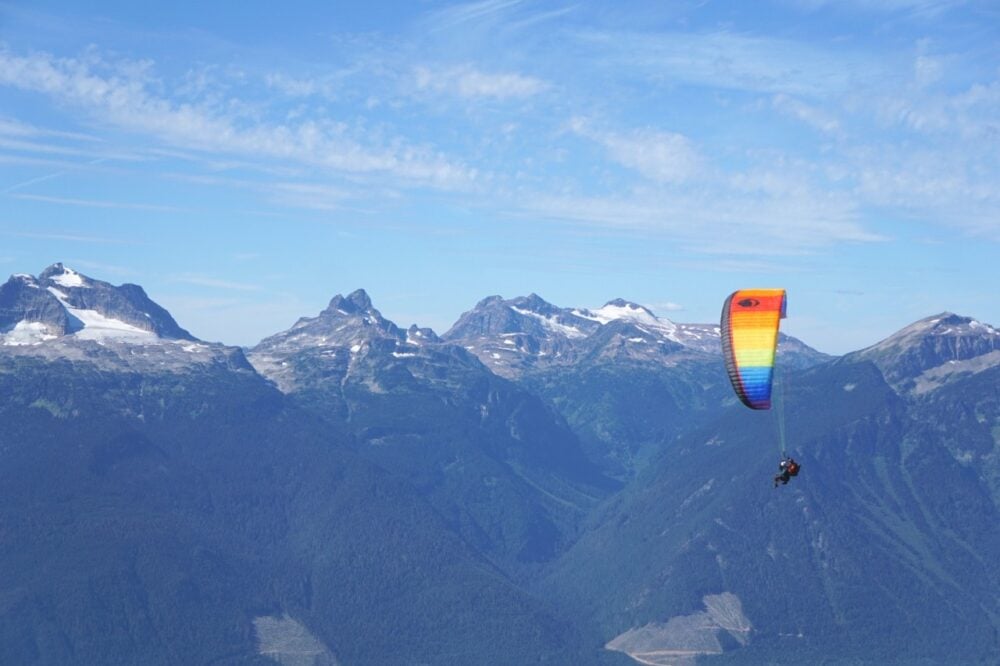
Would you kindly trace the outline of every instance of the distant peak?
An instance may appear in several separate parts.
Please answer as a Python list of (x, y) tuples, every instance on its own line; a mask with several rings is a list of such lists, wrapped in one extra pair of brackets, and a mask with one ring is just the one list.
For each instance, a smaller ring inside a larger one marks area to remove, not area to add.
[(498, 295), (492, 295), (483, 299), (476, 304), (476, 309), (484, 308), (496, 303), (502, 303), (504, 300), (502, 296)]
[(649, 312), (647, 308), (621, 298), (617, 298), (605, 303), (604, 307), (608, 307), (625, 308), (635, 310), (641, 310)]
[(604, 324), (617, 320), (625, 320), (645, 323), (651, 325), (663, 325), (674, 326), (669, 320), (661, 320), (648, 308), (620, 298), (617, 298), (608, 302), (598, 310), (592, 311), (580, 311), (580, 315)]
[(972, 320), (968, 317), (964, 317), (948, 311), (926, 318), (922, 321), (929, 324), (938, 325), (951, 325), (961, 323), (965, 323)]
[(46, 268), (39, 276), (39, 281), (51, 281), (64, 287), (83, 287), (88, 286), (89, 278), (71, 268), (64, 266), (62, 262), (57, 262)]
[(359, 310), (368, 310), (373, 306), (369, 296), (364, 289), (358, 289), (348, 295), (347, 300), (354, 304)]
[(57, 262), (52, 264), (45, 268), (41, 274), (41, 276), (48, 276), (53, 274), (57, 274), (61, 273), (65, 271), (65, 265), (61, 262)]
[(354, 314), (367, 311), (372, 308), (372, 303), (368, 295), (363, 288), (350, 293), (347, 297), (339, 294), (334, 297), (330, 302), (327, 311), (338, 311), (348, 314)]
[(956, 327), (962, 327), (970, 325), (975, 321), (971, 318), (946, 311), (938, 314), (921, 319), (902, 329), (896, 335), (904, 335), (924, 332), (936, 334), (943, 331), (948, 331)]
[(419, 327), (415, 324), (412, 324), (407, 331), (406, 336), (408, 341), (413, 342), (440, 342), (441, 339), (437, 335), (431, 328), (423, 327)]
[(559, 309), (535, 293), (532, 293), (525, 297), (519, 297), (512, 300), (510, 304), (519, 308), (533, 312), (543, 314), (552, 314)]

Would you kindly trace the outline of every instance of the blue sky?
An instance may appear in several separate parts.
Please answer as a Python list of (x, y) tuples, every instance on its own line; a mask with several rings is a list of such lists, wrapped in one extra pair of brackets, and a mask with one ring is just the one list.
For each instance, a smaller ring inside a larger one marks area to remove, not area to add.
[(442, 332), (484, 296), (538, 294), (559, 306), (594, 307), (621, 296), (680, 323), (717, 321), (723, 298), (737, 287), (785, 287), (790, 292), (786, 331), (831, 354), (865, 347), (919, 318), (947, 310), (1000, 325), (1000, 5), (970, 0), (763, 0), (759, 2), (368, 2), (212, 3), (52, 2), (0, 3), (0, 271), (37, 273), (55, 260), (115, 284), (135, 281), (200, 338), (248, 346), (322, 309), (333, 295), (365, 287), (382, 313), (404, 327), (414, 322)]

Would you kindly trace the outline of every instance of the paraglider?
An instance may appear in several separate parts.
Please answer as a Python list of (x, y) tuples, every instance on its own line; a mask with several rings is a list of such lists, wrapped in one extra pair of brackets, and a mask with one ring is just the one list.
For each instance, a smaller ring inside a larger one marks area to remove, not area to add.
[(726, 299), (722, 312), (721, 327), (722, 346), (728, 374), (734, 390), (742, 402), (750, 408), (761, 410), (770, 408), (775, 359), (778, 337), (779, 321), (786, 315), (786, 295), (783, 289), (737, 290)]
[[(721, 319), (721, 340), (726, 367), (734, 392), (747, 407), (756, 410), (769, 410), (772, 405), (772, 389), (775, 377), (775, 364), (780, 320), (786, 317), (786, 293), (784, 289), (747, 289), (734, 292), (724, 302)], [(778, 414), (781, 459), (779, 463), (779, 473), (775, 478), (775, 485), (787, 483), (790, 477), (798, 474), (801, 465), (785, 454), (783, 415)]]
[(774, 478), (774, 487), (777, 487), (780, 482), (783, 485), (787, 484), (790, 478), (798, 474), (800, 467), (799, 463), (789, 456), (788, 458), (783, 458), (779, 463), (779, 472)]

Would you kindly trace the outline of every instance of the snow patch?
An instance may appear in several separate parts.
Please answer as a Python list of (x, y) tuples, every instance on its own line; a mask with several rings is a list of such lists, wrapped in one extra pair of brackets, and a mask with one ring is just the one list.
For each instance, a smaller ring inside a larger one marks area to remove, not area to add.
[(509, 306), (511, 310), (515, 311), (519, 314), (535, 318), (541, 321), (545, 327), (554, 332), (559, 333), (568, 338), (582, 338), (587, 335), (575, 327), (559, 322), (556, 317), (550, 316), (545, 316), (536, 312), (514, 306)]
[(160, 339), (154, 332), (142, 329), (117, 319), (108, 317), (95, 310), (82, 309), (73, 307), (67, 300), (67, 294), (53, 287), (49, 287), (48, 291), (56, 297), (75, 321), (76, 329), (72, 334), (78, 339), (95, 340), (103, 340), (111, 338), (136, 342), (148, 342)]
[(64, 287), (88, 287), (83, 276), (69, 268), (64, 268), (62, 273), (51, 278), (52, 281)]
[(634, 304), (616, 305), (610, 303), (599, 309), (595, 310), (573, 310), (573, 314), (604, 324), (619, 320), (631, 322), (644, 333), (651, 333), (644, 326), (654, 330), (665, 338), (675, 342), (682, 342), (678, 336), (679, 326), (667, 319), (661, 319), (645, 308)]
[(58, 337), (50, 332), (48, 326), (41, 322), (35, 322), (21, 321), (0, 335), (0, 344), (10, 346), (36, 345)]

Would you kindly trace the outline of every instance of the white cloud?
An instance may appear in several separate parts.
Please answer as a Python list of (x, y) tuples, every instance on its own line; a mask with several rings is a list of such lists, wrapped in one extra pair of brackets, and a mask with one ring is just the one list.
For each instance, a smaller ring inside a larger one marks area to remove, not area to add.
[(639, 130), (626, 135), (613, 134), (605, 136), (603, 141), (612, 159), (627, 167), (633, 168), (651, 180), (665, 183), (684, 182), (701, 171), (703, 161), (690, 140), (679, 134), (657, 131), (647, 131)]
[[(1000, 194), (995, 187), (997, 156), (986, 157), (962, 150), (944, 150), (933, 147), (918, 149), (902, 148), (890, 145), (878, 145), (856, 154), (859, 196), (874, 204), (893, 208), (909, 217), (919, 218), (995, 240), (1000, 240)], [(993, 167), (986, 166), (992, 158)], [(990, 145), (982, 150), (989, 151)]]
[(481, 71), (469, 65), (435, 69), (424, 66), (417, 66), (414, 71), (415, 82), (418, 89), (441, 93), (453, 94), (463, 98), (492, 98), (501, 100), (534, 96), (547, 88), (547, 84), (536, 78), (515, 73), (489, 73)]
[(10, 198), (45, 203), (81, 207), (153, 211), (158, 212), (191, 212), (191, 210), (173, 206), (106, 200), (84, 199), (33, 194), (9, 192), (5, 194)]
[(660, 190), (628, 198), (609, 196), (603, 197), (538, 195), (524, 200), (522, 210), (531, 215), (625, 231), (634, 231), (677, 240), (688, 250), (713, 254), (767, 256), (799, 254), (838, 243), (876, 242), (886, 240), (883, 236), (867, 230), (861, 225), (856, 203), (848, 196), (809, 190), (780, 197), (749, 194), (723, 188), (710, 188), (705, 190), (694, 189), (684, 192), (668, 192)]
[(944, 71), (944, 65), (941, 59), (926, 55), (919, 55), (914, 62), (914, 77), (919, 87), (926, 87), (938, 81), (943, 77)]
[(188, 284), (218, 289), (238, 291), (260, 291), (263, 289), (258, 285), (231, 281), (195, 274), (184, 274), (172, 277), (171, 282)]
[(323, 86), (317, 81), (313, 79), (300, 79), (289, 77), (283, 74), (277, 73), (265, 74), (265, 82), (268, 87), (278, 91), (288, 96), (295, 97), (305, 97), (312, 96), (325, 91)]
[(832, 134), (839, 133), (841, 128), (837, 119), (829, 112), (782, 93), (772, 97), (772, 107), (783, 114), (793, 118), (813, 127), (825, 133)]
[(650, 180), (661, 183), (680, 183), (699, 175), (704, 169), (704, 159), (699, 153), (691, 140), (681, 134), (651, 129), (643, 129), (622, 133), (593, 130), (586, 121), (578, 118), (571, 121), (570, 126), (575, 133), (599, 143), (607, 150), (609, 156), (614, 162), (638, 172)]
[(147, 63), (108, 63), (91, 53), (85, 59), (57, 58), (44, 54), (21, 56), (0, 50), (0, 85), (46, 94), (63, 103), (84, 109), (94, 121), (147, 135), (172, 146), (203, 152), (228, 153), (256, 159), (277, 159), (347, 173), (388, 175), (440, 188), (469, 187), (477, 177), (475, 171), (428, 148), (396, 140), (385, 147), (368, 147), (351, 138), (343, 124), (326, 121), (303, 121), (297, 124), (280, 124), (235, 117), (226, 109), (235, 106), (230, 99), (222, 110), (191, 103), (178, 103), (152, 93)]
[(789, 4), (799, 7), (808, 11), (813, 11), (828, 7), (854, 9), (876, 13), (888, 13), (905, 12), (918, 17), (933, 18), (968, 3), (964, 0), (789, 0)]
[(89, 236), (72, 233), (50, 232), (41, 233), (33, 232), (0, 232), (1, 234), (13, 237), (37, 239), (51, 241), (58, 241), (91, 243), (115, 245), (137, 245), (144, 244), (144, 242), (132, 240), (128, 240), (117, 237), (109, 237)]
[(94, 142), (101, 141), (97, 137), (82, 133), (53, 130), (47, 128), (43, 128), (16, 120), (7, 118), (0, 118), (0, 135), (26, 137), (56, 137), (78, 141), (85, 141)]
[(352, 195), (344, 189), (326, 185), (311, 183), (283, 182), (265, 186), (276, 203), (303, 208), (325, 211), (339, 210), (345, 207), (345, 203)]
[(589, 31), (576, 34), (589, 51), (600, 53), (602, 59), (619, 71), (632, 72), (649, 81), (672, 85), (677, 83), (722, 89), (774, 94), (781, 93), (814, 97), (847, 92), (853, 89), (859, 81), (883, 77), (885, 68), (877, 61), (843, 50), (834, 53), (796, 41), (719, 31), (707, 33), (626, 33)]
[(679, 312), (685, 309), (682, 305), (673, 302), (667, 301), (665, 302), (658, 302), (650, 304), (648, 308), (652, 309), (655, 313), (664, 312)]
[(477, 2), (458, 4), (433, 13), (430, 18), (430, 24), (434, 26), (434, 30), (444, 30), (456, 28), (469, 23), (491, 18), (504, 13), (508, 10), (522, 4), (523, 0), (482, 0)]

